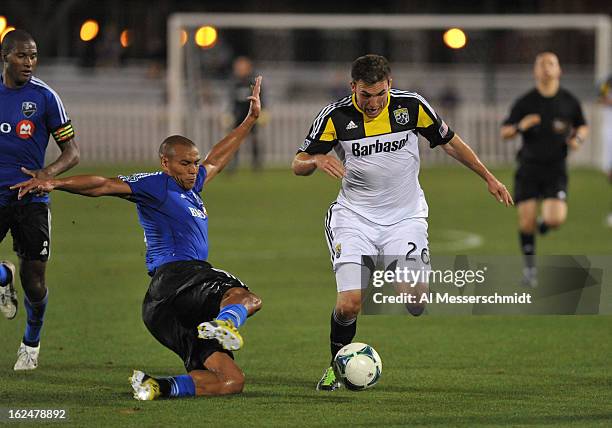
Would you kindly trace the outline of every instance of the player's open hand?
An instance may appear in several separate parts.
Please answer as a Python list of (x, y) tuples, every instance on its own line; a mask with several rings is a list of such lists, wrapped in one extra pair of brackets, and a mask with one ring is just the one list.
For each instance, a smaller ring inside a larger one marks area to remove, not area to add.
[(323, 155), (321, 154), (314, 157), (317, 168), (323, 171), (333, 178), (340, 178), (344, 177), (345, 173), (345, 169), (341, 162), (336, 158), (332, 156), (328, 155)]
[(529, 114), (522, 118), (517, 127), (520, 132), (524, 132), (533, 127), (540, 124), (541, 122), (541, 116), (538, 114)]
[(34, 177), (26, 181), (21, 182), (10, 187), (11, 190), (18, 190), (18, 199), (20, 200), (29, 193), (34, 193), (40, 195), (53, 191), (54, 187), (51, 179), (43, 179), (37, 177), (37, 171), (31, 171), (26, 168), (22, 167), (21, 170), (32, 177)]
[(502, 203), (507, 207), (514, 204), (513, 200), (510, 194), (505, 185), (498, 180), (494, 177), (493, 177), (487, 181), (488, 187), (489, 192), (501, 203)]
[(253, 89), (252, 95), (247, 98), (250, 102), (250, 106), (248, 116), (258, 120), (261, 112), (261, 107), (260, 92), (261, 88), (262, 76), (257, 76)]

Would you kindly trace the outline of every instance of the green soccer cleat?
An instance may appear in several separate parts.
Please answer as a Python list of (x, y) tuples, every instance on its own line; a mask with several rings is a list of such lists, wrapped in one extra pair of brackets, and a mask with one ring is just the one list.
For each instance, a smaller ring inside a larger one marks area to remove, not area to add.
[(161, 396), (161, 392), (159, 384), (156, 380), (143, 372), (142, 371), (134, 370), (133, 375), (129, 379), (134, 392), (133, 396), (136, 400), (147, 401), (155, 400)]
[(232, 321), (228, 320), (227, 321), (214, 319), (214, 320), (201, 323), (197, 328), (198, 330), (198, 337), (201, 339), (215, 339), (227, 350), (234, 351), (239, 350), (243, 345), (243, 340), (237, 328), (233, 325)]
[(316, 390), (325, 391), (333, 391), (337, 389), (341, 388), (342, 384), (337, 380), (333, 369), (330, 365), (330, 367), (326, 369), (322, 377), (316, 386)]
[(0, 261), (0, 264), (5, 266), (11, 273), (12, 277), (10, 282), (4, 286), (0, 286), (0, 312), (8, 319), (14, 319), (17, 313), (18, 303), (16, 291), (14, 287), (15, 277), (15, 265), (9, 261)]

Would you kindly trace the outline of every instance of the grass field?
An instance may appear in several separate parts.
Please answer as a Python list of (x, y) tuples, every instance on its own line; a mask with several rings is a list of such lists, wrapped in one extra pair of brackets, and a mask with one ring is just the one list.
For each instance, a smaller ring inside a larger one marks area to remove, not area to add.
[[(50, 299), (42, 341), (40, 367), (34, 372), (16, 373), (12, 370), (24, 323), (24, 310), (11, 322), (0, 320), (0, 408), (44, 408), (67, 409), (71, 426), (326, 426), (612, 426), (612, 316), (474, 317), (433, 317), (369, 316), (360, 318), (357, 339), (372, 344), (382, 356), (384, 365), (382, 381), (372, 390), (356, 393), (343, 390), (329, 395), (313, 389), (328, 361), (328, 324), (336, 289), (323, 236), (323, 217), (330, 202), (335, 198), (338, 184), (319, 173), (309, 178), (293, 177), (287, 169), (255, 175), (247, 172), (216, 178), (203, 194), (210, 218), (211, 263), (242, 278), (264, 300), (264, 308), (244, 326), (245, 348), (236, 355), (248, 381), (241, 396), (143, 402), (133, 401), (127, 379), (135, 367), (157, 375), (181, 374), (182, 361), (152, 338), (140, 321), (140, 304), (149, 282), (144, 267), (144, 244), (133, 204), (114, 198), (90, 199), (57, 192), (53, 200), (53, 253), (48, 272)], [(459, 168), (424, 169), (420, 178), (430, 205), (430, 238), (432, 258), (446, 249), (453, 230), (479, 234), (483, 245), (460, 252), (476, 254), (517, 254), (515, 209), (505, 209), (486, 194), (486, 187), (469, 171)], [(612, 231), (602, 224), (612, 196), (602, 173), (580, 169), (571, 173), (569, 220), (563, 229), (537, 242), (541, 254), (612, 254)], [(79, 169), (109, 175), (140, 170), (132, 168)], [(9, 237), (0, 245), (0, 258), (15, 260)], [(510, 170), (497, 171), (504, 182), (510, 182)]]

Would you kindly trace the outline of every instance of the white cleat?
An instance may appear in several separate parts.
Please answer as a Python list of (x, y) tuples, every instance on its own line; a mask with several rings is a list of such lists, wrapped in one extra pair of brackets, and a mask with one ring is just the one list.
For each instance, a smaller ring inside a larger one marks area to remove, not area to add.
[(29, 347), (22, 342), (17, 353), (18, 358), (14, 366), (14, 371), (28, 370), (32, 370), (37, 368), (38, 364), (38, 359), (40, 348), (40, 344), (36, 347)]
[(136, 400), (143, 401), (150, 401), (159, 398), (161, 394), (159, 385), (157, 381), (143, 372), (142, 371), (134, 370), (132, 375), (129, 379), (131, 385), (133, 389), (133, 396)]
[(0, 261), (0, 264), (3, 265), (11, 272), (12, 278), (10, 282), (4, 286), (0, 286), (0, 312), (8, 319), (14, 319), (17, 313), (18, 303), (16, 291), (14, 287), (15, 277), (15, 265), (9, 261)]
[(215, 320), (204, 322), (198, 325), (198, 337), (201, 339), (213, 339), (218, 341), (224, 349), (232, 351), (239, 350), (243, 345), (243, 339), (238, 330), (231, 321), (227, 321), (214, 319)]

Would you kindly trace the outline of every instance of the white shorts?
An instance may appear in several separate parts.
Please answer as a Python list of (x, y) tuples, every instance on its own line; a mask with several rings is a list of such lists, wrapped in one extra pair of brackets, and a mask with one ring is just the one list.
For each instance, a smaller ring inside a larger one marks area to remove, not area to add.
[[(426, 218), (416, 218), (406, 219), (392, 225), (382, 225), (374, 223), (354, 212), (334, 202), (329, 208), (325, 221), (325, 232), (334, 271), (338, 272), (338, 267), (347, 263), (362, 265), (363, 256), (371, 256), (373, 265), (382, 263), (385, 269), (395, 266), (400, 268), (407, 267), (411, 269), (430, 270), (427, 224)], [(336, 275), (338, 292), (343, 291), (360, 289), (364, 281), (356, 279), (361, 275), (353, 275), (353, 279), (348, 279), (346, 275)]]

